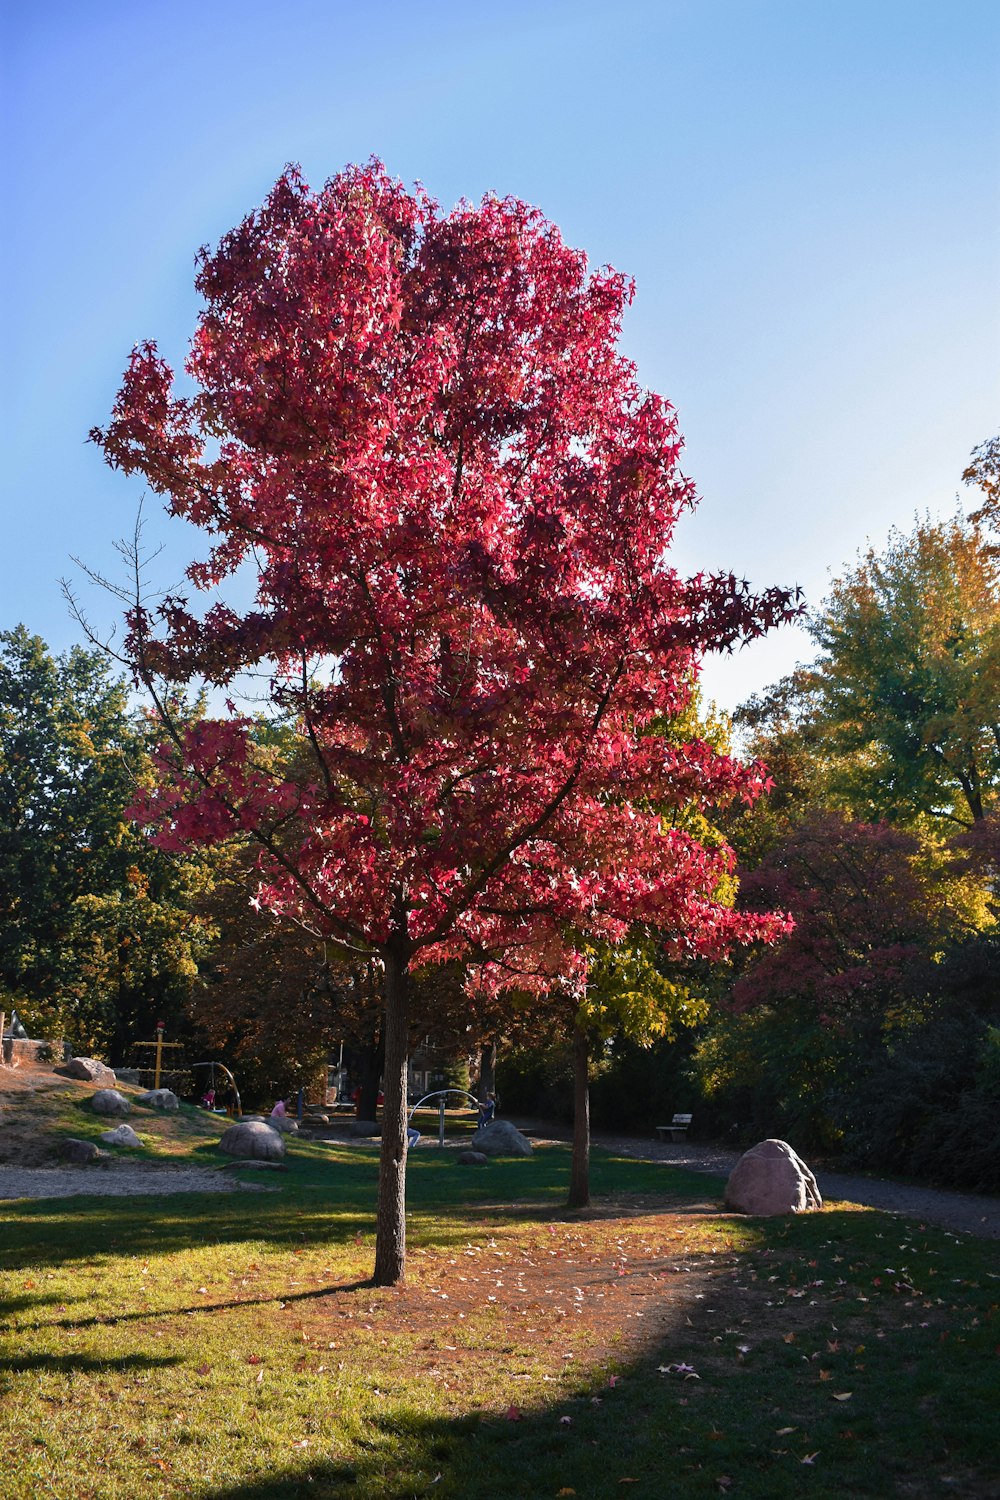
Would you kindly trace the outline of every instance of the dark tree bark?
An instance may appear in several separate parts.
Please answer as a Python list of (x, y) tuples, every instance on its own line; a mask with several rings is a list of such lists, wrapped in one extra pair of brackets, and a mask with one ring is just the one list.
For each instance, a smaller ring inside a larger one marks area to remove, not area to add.
[(572, 1158), (568, 1207), (583, 1208), (590, 1204), (589, 1166), (590, 1144), (589, 1101), (589, 1039), (583, 1027), (575, 1025), (573, 1040), (574, 1078), (574, 1125)]
[(381, 1026), (364, 1051), (359, 1084), (361, 1091), (357, 1109), (357, 1118), (374, 1121), (377, 1117), (377, 1104), (380, 1080), (384, 1069), (385, 1047), (385, 1029)]
[(495, 1075), (497, 1048), (495, 1038), (482, 1044), (480, 1059), (480, 1069), (477, 1090), (477, 1096), (480, 1103), (485, 1103), (489, 1095), (495, 1092)]
[(383, 1080), (384, 1095), (374, 1284), (380, 1286), (400, 1285), (405, 1279), (405, 1179), (407, 1144), (406, 1129), (406, 1080), (409, 1038), (409, 1002), (408, 947), (405, 937), (397, 935), (389, 943), (385, 956), (385, 1008), (383, 1032), (385, 1045)]

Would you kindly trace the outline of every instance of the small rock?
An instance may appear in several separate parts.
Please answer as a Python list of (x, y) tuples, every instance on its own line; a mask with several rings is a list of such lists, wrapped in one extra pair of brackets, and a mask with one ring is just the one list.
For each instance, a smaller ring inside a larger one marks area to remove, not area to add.
[(465, 1166), (480, 1166), (487, 1165), (489, 1161), (489, 1157), (483, 1152), (471, 1149), (464, 1149), (458, 1153), (455, 1159), (457, 1164)]
[(725, 1206), (740, 1213), (762, 1216), (802, 1212), (823, 1209), (822, 1199), (812, 1172), (787, 1142), (769, 1138), (752, 1148), (742, 1156), (728, 1179), (725, 1194)]
[(357, 1138), (362, 1137), (374, 1137), (381, 1136), (381, 1125), (375, 1121), (355, 1119), (349, 1123), (348, 1130), (349, 1136)]
[(94, 1142), (71, 1138), (65, 1138), (62, 1143), (62, 1153), (66, 1160), (73, 1164), (85, 1165), (107, 1158), (107, 1153), (100, 1150)]
[(142, 1143), (139, 1137), (130, 1125), (124, 1123), (113, 1129), (103, 1132), (100, 1137), (101, 1142), (107, 1145), (127, 1147), (141, 1147)]
[(73, 1057), (57, 1071), (68, 1077), (92, 1083), (104, 1088), (112, 1088), (117, 1080), (114, 1071), (104, 1063), (96, 1059), (81, 1057)]
[(109, 1088), (100, 1090), (92, 1096), (91, 1105), (95, 1112), (103, 1115), (120, 1116), (128, 1115), (131, 1107), (129, 1100), (116, 1090)]
[(505, 1155), (527, 1157), (531, 1156), (533, 1149), (530, 1142), (508, 1120), (494, 1120), (475, 1131), (470, 1140), (470, 1148), (484, 1153), (488, 1156), (501, 1156)]
[(286, 1150), (284, 1137), (263, 1121), (251, 1121), (241, 1120), (230, 1126), (224, 1133), (219, 1142), (220, 1149), (230, 1156), (268, 1161), (278, 1160), (284, 1156)]
[(171, 1111), (176, 1111), (179, 1107), (178, 1097), (170, 1090), (166, 1088), (160, 1088), (147, 1091), (137, 1096), (137, 1103), (153, 1108)]
[(297, 1121), (286, 1116), (272, 1116), (267, 1117), (266, 1123), (273, 1129), (283, 1134), (293, 1134), (298, 1132), (299, 1128)]

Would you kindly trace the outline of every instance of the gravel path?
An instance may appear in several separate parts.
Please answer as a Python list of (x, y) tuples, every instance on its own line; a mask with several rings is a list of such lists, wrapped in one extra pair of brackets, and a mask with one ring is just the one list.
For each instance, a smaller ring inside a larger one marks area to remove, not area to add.
[(114, 1162), (106, 1165), (56, 1168), (21, 1168), (0, 1165), (0, 1200), (54, 1198), (83, 1195), (118, 1196), (145, 1194), (155, 1195), (196, 1192), (267, 1191), (265, 1185), (258, 1182), (246, 1182), (213, 1168), (145, 1168), (125, 1162)]
[[(824, 1202), (850, 1202), (934, 1223), (951, 1230), (1000, 1239), (1000, 1197), (948, 1191), (904, 1183), (813, 1168)], [(739, 1159), (742, 1152), (691, 1143), (675, 1144), (658, 1140), (593, 1131), (592, 1143), (615, 1153), (727, 1177)], [(567, 1141), (572, 1138), (569, 1130), (538, 1119), (520, 1118), (511, 1121), (532, 1138)]]
[[(814, 1172), (824, 1201), (844, 1201), (877, 1208), (934, 1223), (956, 1231), (1000, 1239), (1000, 1197), (954, 1192), (819, 1169)], [(701, 1145), (652, 1142), (633, 1137), (618, 1137), (595, 1133), (594, 1141), (603, 1147), (645, 1160), (662, 1161), (696, 1171), (728, 1176), (742, 1153)]]

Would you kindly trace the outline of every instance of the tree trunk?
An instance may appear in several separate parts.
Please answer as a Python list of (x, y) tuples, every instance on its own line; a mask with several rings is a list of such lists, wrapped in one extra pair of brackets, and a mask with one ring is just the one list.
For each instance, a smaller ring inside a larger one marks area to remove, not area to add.
[(483, 1043), (481, 1050), (479, 1078), (477, 1088), (477, 1096), (480, 1103), (485, 1103), (490, 1095), (495, 1093), (495, 1074), (497, 1047), (495, 1038)]
[(573, 1046), (574, 1072), (574, 1126), (572, 1159), (568, 1207), (583, 1208), (590, 1205), (589, 1167), (590, 1141), (589, 1100), (589, 1041), (585, 1030), (578, 1024), (574, 1027)]
[(357, 1107), (357, 1117), (366, 1120), (376, 1120), (379, 1084), (384, 1068), (384, 1027), (381, 1027), (364, 1049), (360, 1071), (360, 1096)]
[(405, 939), (391, 940), (385, 955), (385, 1001), (383, 1034), (385, 1047), (383, 1078), (384, 1095), (378, 1201), (374, 1285), (391, 1286), (405, 1281), (405, 1180), (407, 1145), (405, 1108), (409, 1021), (408, 951)]

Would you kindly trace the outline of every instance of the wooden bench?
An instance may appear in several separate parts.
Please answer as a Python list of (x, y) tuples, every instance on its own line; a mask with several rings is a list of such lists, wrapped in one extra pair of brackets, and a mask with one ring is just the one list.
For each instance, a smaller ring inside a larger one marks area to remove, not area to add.
[(669, 1139), (674, 1142), (684, 1142), (692, 1120), (692, 1115), (688, 1113), (674, 1113), (671, 1124), (667, 1125), (660, 1125), (655, 1128), (660, 1139)]

